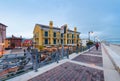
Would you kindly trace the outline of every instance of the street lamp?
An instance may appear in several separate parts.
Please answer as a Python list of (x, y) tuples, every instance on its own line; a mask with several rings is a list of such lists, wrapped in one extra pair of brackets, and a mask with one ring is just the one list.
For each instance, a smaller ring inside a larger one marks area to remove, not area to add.
[(94, 36), (94, 43), (96, 41), (97, 37), (98, 36)]
[(94, 31), (89, 31), (88, 34), (88, 39), (90, 42), (90, 34), (94, 33), (92, 32)]

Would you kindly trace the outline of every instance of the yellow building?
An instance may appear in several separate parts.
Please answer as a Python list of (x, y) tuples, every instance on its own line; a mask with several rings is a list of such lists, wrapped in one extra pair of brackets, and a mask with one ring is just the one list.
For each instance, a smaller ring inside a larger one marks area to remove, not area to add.
[[(80, 37), (79, 39), (80, 32), (77, 32), (77, 28), (75, 27), (73, 32), (73, 30), (69, 30), (67, 26), (67, 32), (66, 30), (67, 33), (66, 34), (61, 34), (60, 32), (60, 28), (56, 27), (53, 27), (53, 23), (54, 22), (50, 21), (49, 26), (40, 24), (36, 24), (34, 28), (33, 35), (34, 33), (33, 40), (35, 43), (35, 47), (39, 49), (41, 45), (42, 46), (53, 45), (58, 45), (63, 44), (63, 41), (64, 41), (64, 46), (65, 45), (70, 44), (76, 44), (80, 42)], [(64, 35), (64, 40), (63, 40), (63, 35)]]

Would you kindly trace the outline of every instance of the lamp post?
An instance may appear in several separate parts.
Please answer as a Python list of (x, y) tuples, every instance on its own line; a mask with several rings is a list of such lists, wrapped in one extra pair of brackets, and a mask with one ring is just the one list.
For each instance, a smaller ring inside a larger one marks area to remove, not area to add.
[(90, 34), (94, 33), (92, 32), (94, 31), (89, 31), (88, 34), (88, 39), (90, 42)]
[(98, 36), (94, 36), (94, 43), (96, 41), (97, 37)]

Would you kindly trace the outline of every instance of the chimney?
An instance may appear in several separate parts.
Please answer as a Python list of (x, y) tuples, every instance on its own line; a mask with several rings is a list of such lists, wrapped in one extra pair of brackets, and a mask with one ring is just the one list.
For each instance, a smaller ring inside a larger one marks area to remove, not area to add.
[(53, 21), (50, 21), (49, 24), (49, 25), (52, 29), (53, 25)]
[(77, 30), (76, 26), (75, 28), (74, 26), (74, 32), (78, 31)]

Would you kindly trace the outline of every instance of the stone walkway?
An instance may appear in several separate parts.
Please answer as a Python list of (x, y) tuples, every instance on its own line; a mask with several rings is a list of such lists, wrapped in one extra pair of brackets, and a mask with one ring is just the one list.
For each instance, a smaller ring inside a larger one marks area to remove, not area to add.
[(92, 65), (103, 66), (102, 59), (102, 57), (95, 56), (87, 55), (79, 55), (79, 56), (73, 59), (73, 60), (82, 62), (91, 64)]
[(89, 51), (82, 54), (73, 59), (73, 60), (81, 62), (88, 63), (92, 65), (103, 66), (103, 63), (101, 55), (102, 55), (101, 47), (100, 46), (98, 50), (95, 49), (95, 47), (93, 48)]
[(53, 68), (53, 69), (48, 71), (29, 80), (27, 81), (104, 81), (103, 71), (102, 70), (98, 70), (93, 68), (91, 68), (84, 66), (79, 65), (74, 63), (68, 62), (65, 63), (57, 67)]
[(75, 54), (75, 53), (69, 56), (69, 59), (66, 59), (66, 58), (62, 60), (57, 64), (58, 63), (53, 63), (44, 67), (38, 69), (38, 72), (31, 71), (31, 72), (25, 74), (14, 78), (7, 81), (120, 81), (120, 77), (117, 71), (115, 70), (113, 65), (102, 45), (102, 49), (101, 46), (97, 52), (94, 47), (89, 51), (87, 51), (83, 53)]
[[(67, 62), (63, 63), (63, 64), (56, 67), (48, 71), (29, 80), (27, 81), (104, 81), (104, 75), (103, 70), (101, 70), (97, 69), (82, 65), (76, 64), (72, 62)], [(97, 52), (95, 49), (96, 48), (91, 49), (92, 55), (91, 54), (90, 52), (86, 52), (78, 56), (71, 60), (83, 62), (84, 64), (84, 62), (95, 66), (98, 65), (98, 66), (102, 66), (102, 57), (97, 56), (91, 56), (93, 55), (102, 55), (101, 49), (100, 48)], [(83, 54), (88, 54), (86, 55)], [(93, 53), (94, 52), (96, 53)]]

